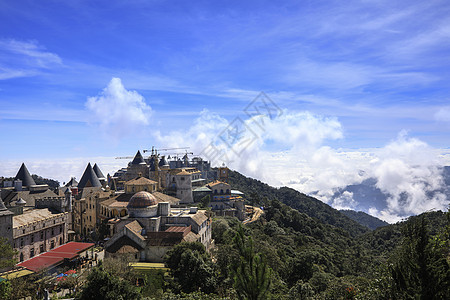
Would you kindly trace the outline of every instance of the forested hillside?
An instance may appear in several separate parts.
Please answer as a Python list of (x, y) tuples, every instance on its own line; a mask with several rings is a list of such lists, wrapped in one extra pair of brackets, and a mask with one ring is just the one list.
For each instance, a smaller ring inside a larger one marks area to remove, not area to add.
[(342, 213), (353, 220), (364, 226), (368, 227), (368, 228), (373, 230), (383, 226), (389, 225), (389, 223), (388, 223), (361, 211), (347, 210), (340, 210), (341, 214)]
[(337, 210), (319, 200), (301, 193), (293, 189), (287, 187), (277, 188), (272, 187), (258, 180), (246, 177), (239, 173), (230, 170), (229, 177), (229, 182), (233, 189), (238, 189), (245, 193), (249, 200), (256, 204), (260, 203), (264, 198), (271, 199), (276, 199), (289, 206), (303, 213), (324, 223), (342, 228), (347, 231), (350, 235), (354, 237), (369, 231), (367, 227), (362, 225), (346, 216)]

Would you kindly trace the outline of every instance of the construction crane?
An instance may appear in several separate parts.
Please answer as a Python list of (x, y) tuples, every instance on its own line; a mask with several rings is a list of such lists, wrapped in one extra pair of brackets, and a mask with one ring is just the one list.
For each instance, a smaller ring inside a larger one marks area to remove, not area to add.
[[(151, 151), (152, 155), (158, 154), (158, 153), (162, 151), (181, 150), (185, 150), (186, 152), (184, 153), (174, 153), (175, 155), (188, 154), (193, 154), (192, 152), (188, 152), (186, 151), (191, 147), (185, 147), (171, 148), (167, 148), (155, 149), (155, 148), (153, 145), (151, 150), (145, 149), (141, 152), (145, 153)], [(115, 157), (115, 159), (132, 159), (135, 157), (133, 156), (124, 156), (120, 157)]]
[(158, 154), (160, 152), (164, 151), (181, 150), (185, 150), (187, 153), (187, 150), (191, 147), (185, 147), (171, 148), (167, 148), (155, 149), (155, 148), (153, 145), (151, 150), (146, 149), (143, 150), (143, 153), (149, 152), (151, 151), (152, 155), (154, 154)]

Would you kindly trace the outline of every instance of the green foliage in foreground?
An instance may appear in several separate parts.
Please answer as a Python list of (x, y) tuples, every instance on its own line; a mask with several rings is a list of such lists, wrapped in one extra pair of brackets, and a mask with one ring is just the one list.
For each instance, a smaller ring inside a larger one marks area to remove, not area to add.
[(104, 270), (103, 266), (100, 264), (99, 266), (95, 267), (87, 277), (87, 281), (82, 290), (77, 296), (76, 299), (81, 300), (96, 300), (100, 299), (109, 300), (142, 299), (138, 289), (131, 285), (129, 282), (111, 274)]
[(267, 299), (267, 295), (270, 284), (271, 271), (266, 262), (265, 258), (260, 253), (255, 253), (252, 238), (246, 238), (242, 226), (239, 226), (238, 230), (234, 238), (234, 243), (239, 253), (240, 259), (237, 265), (234, 269), (234, 286), (240, 299), (257, 300)]

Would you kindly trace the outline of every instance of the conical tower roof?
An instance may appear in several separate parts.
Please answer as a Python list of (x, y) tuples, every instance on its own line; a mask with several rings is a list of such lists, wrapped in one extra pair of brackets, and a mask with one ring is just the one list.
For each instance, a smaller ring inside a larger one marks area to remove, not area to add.
[(97, 164), (94, 164), (94, 165), (93, 169), (95, 173), (99, 179), (100, 180), (104, 180), (106, 179), (102, 172), (101, 171)]
[(15, 175), (15, 180), (20, 179), (22, 182), (22, 186), (30, 187), (32, 185), (36, 185), (35, 181), (34, 180), (31, 176), (27, 168), (23, 162), (22, 164), (16, 176)]
[(78, 182), (76, 181), (75, 177), (71, 177), (71, 180), (67, 183), (66, 183), (65, 187), (76, 187), (78, 186)]
[(160, 167), (164, 166), (168, 166), (169, 164), (165, 156), (162, 156), (160, 162), (159, 160), (159, 165)]
[(134, 165), (145, 164), (144, 158), (143, 157), (141, 153), (140, 154), (140, 150), (139, 149), (135, 156), (131, 164)]
[(78, 184), (78, 189), (82, 189), (86, 187), (100, 187), (102, 186), (90, 163), (89, 162)]

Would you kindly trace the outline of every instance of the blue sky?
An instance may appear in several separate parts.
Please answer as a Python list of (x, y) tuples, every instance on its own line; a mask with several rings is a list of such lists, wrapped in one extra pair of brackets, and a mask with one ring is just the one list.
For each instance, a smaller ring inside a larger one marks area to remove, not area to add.
[[(369, 149), (382, 149), (402, 138), (405, 142), (421, 141), (440, 158), (450, 145), (450, 4), (445, 1), (178, 1), (1, 1), (0, 6), (0, 160), (4, 166), (12, 162), (81, 158), (133, 155), (137, 149), (172, 146), (189, 146), (199, 151), (236, 117), (247, 118), (243, 110), (262, 90), (284, 111), (278, 132), (267, 130), (256, 151), (270, 150), (274, 153), (300, 154), (300, 149), (318, 150), (327, 147), (336, 153), (367, 153)], [(257, 177), (255, 166), (244, 166), (239, 162), (234, 167)], [(293, 174), (304, 173), (299, 165)], [(68, 172), (55, 177), (74, 175)], [(273, 181), (285, 185), (286, 180)], [(300, 159), (309, 162), (309, 155)], [(10, 169), (0, 167), (7, 174)]]

